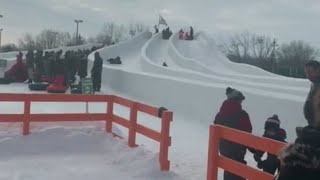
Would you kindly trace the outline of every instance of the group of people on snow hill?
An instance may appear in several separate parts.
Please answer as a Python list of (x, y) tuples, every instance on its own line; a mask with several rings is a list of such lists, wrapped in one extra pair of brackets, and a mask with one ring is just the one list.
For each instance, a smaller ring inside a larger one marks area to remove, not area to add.
[(162, 30), (162, 39), (168, 40), (171, 36), (173, 34), (171, 30), (170, 31), (170, 27), (166, 27), (168, 28)]
[(189, 32), (185, 32), (181, 29), (180, 28), (179, 35), (179, 39), (184, 40), (193, 40), (194, 38), (194, 31), (192, 26), (190, 26), (190, 32), (188, 33)]
[[(297, 137), (294, 143), (289, 145), (277, 156), (268, 153), (266, 159), (262, 161), (263, 152), (235, 143), (225, 140), (221, 140), (219, 148), (221, 155), (244, 164), (247, 162), (244, 160), (247, 149), (252, 152), (258, 168), (273, 175), (278, 170), (275, 180), (320, 180), (320, 63), (316, 61), (310, 61), (305, 66), (305, 72), (306, 76), (312, 83), (310, 91), (308, 95), (303, 109), (305, 118), (309, 124), (305, 127), (296, 127)], [(238, 90), (228, 87), (226, 90), (226, 99), (222, 104), (219, 111), (215, 117), (214, 123), (250, 133), (252, 132), (252, 125), (248, 113), (242, 108), (241, 104), (245, 100), (245, 96)], [(286, 131), (280, 127), (280, 121), (278, 115), (273, 115), (265, 121), (263, 137), (268, 138), (282, 142), (286, 142)], [(224, 180), (242, 180), (246, 179), (225, 170), (224, 175)]]

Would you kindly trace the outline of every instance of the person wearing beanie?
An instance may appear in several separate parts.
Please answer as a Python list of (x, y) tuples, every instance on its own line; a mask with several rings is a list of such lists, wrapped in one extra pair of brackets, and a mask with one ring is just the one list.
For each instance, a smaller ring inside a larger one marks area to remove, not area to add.
[[(252, 127), (250, 119), (248, 113), (242, 109), (242, 101), (246, 99), (243, 94), (239, 91), (235, 89), (228, 87), (226, 90), (226, 94), (227, 98), (222, 104), (219, 111), (215, 117), (214, 124), (217, 124), (231, 128), (232, 128), (250, 133), (252, 132)], [(246, 161), (244, 159), (246, 153), (247, 147), (242, 145), (225, 140), (221, 140), (219, 148), (220, 154), (226, 157), (244, 164), (246, 164)], [(224, 180), (245, 180), (245, 179), (230, 172), (224, 170)]]
[(245, 100), (245, 96), (239, 91), (235, 89), (228, 87), (226, 90), (226, 95), (228, 100), (237, 100), (243, 102), (241, 101)]
[(320, 180), (320, 90), (319, 88), (315, 90), (313, 97), (310, 100), (312, 111), (312, 118), (307, 120), (308, 124), (306, 127), (296, 127), (297, 137), (295, 143), (291, 144), (280, 153), (279, 158), (281, 162), (281, 168), (276, 180)]
[[(263, 136), (264, 137), (283, 142), (285, 142), (286, 136), (286, 132), (284, 129), (280, 128), (280, 121), (277, 114), (276, 116), (276, 114), (271, 117), (270, 117), (266, 120), (264, 128), (265, 130)], [(280, 160), (278, 159), (276, 155), (270, 154), (268, 153), (267, 157), (265, 160), (261, 160), (262, 157), (265, 152), (260, 151), (256, 151), (254, 155), (254, 159), (255, 159), (257, 163), (257, 167), (265, 172), (269, 173), (273, 175), (275, 174), (276, 170), (280, 168)]]

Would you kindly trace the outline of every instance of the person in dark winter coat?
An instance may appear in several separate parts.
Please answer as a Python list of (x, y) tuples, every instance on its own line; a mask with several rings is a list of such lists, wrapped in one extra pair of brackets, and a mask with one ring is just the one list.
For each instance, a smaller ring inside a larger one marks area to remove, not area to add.
[(82, 54), (79, 64), (78, 70), (78, 74), (80, 78), (81, 79), (86, 77), (87, 75), (87, 65), (88, 63), (86, 54)]
[(190, 26), (190, 33), (189, 40), (193, 40), (194, 38), (194, 31), (192, 26)]
[[(215, 117), (214, 124), (217, 124), (225, 126), (250, 133), (252, 132), (252, 127), (250, 119), (248, 113), (242, 109), (241, 103), (245, 98), (243, 94), (239, 91), (235, 89), (228, 87), (226, 90), (227, 100), (225, 100), (220, 108), (220, 110)], [(246, 161), (244, 159), (246, 153), (247, 147), (225, 140), (220, 140), (220, 154), (226, 157), (244, 164), (246, 164)], [(241, 177), (226, 171), (224, 173), (224, 180), (245, 180)]]
[(317, 61), (308, 61), (310, 62), (306, 63), (304, 69), (306, 77), (309, 79), (312, 84), (308, 95), (304, 105), (304, 115), (306, 119), (308, 121), (312, 119), (313, 112), (312, 111), (311, 99), (312, 99), (315, 93), (316, 89), (320, 88), (320, 63)]
[(95, 55), (94, 63), (93, 67), (91, 71), (91, 76), (93, 80), (93, 87), (94, 91), (98, 91), (99, 92), (101, 87), (101, 83), (102, 69), (103, 61), (101, 57), (100, 56), (99, 52), (95, 52), (94, 57)]
[(28, 83), (32, 83), (33, 76), (34, 64), (34, 54), (33, 50), (29, 50), (26, 56), (26, 60), (28, 75)]
[(312, 119), (307, 119), (309, 125), (305, 127), (297, 127), (296, 131), (297, 133), (297, 137), (294, 143), (290, 145), (281, 152), (279, 156), (281, 163), (281, 168), (276, 180), (320, 180), (320, 88), (316, 88), (312, 97), (310, 101), (312, 112)]
[[(277, 115), (273, 115), (273, 116), (269, 118), (266, 120), (264, 129), (265, 129), (263, 136), (263, 137), (272, 139), (278, 141), (285, 142), (286, 136), (286, 132), (284, 129), (280, 128), (280, 121)], [(265, 160), (261, 160), (262, 157), (265, 152), (258, 151), (254, 154), (254, 158), (258, 164), (257, 166), (259, 169), (263, 169), (263, 171), (269, 173), (273, 175), (275, 174), (276, 170), (280, 168), (280, 161), (277, 157), (276, 155), (270, 154), (268, 153), (267, 157)]]

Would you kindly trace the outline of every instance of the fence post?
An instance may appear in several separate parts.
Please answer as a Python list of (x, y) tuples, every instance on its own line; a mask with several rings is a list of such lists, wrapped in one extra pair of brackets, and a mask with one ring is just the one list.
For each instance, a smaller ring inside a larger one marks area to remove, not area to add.
[(165, 111), (163, 114), (162, 118), (161, 133), (160, 151), (159, 158), (161, 169), (161, 171), (169, 171), (170, 169), (170, 161), (168, 160), (169, 146), (171, 146), (170, 127), (170, 122), (171, 122), (173, 117), (173, 113), (168, 111)]
[(130, 123), (129, 132), (128, 143), (129, 147), (134, 147), (138, 146), (136, 144), (136, 133), (137, 117), (137, 104), (135, 103), (134, 102), (130, 110)]
[(110, 95), (112, 96), (108, 96), (110, 97), (107, 105), (107, 110), (106, 125), (106, 132), (111, 133), (112, 133), (112, 126), (113, 114), (113, 110), (114, 96)]
[(30, 131), (30, 112), (31, 104), (30, 99), (26, 96), (27, 97), (24, 102), (24, 109), (23, 124), (23, 135), (29, 135)]
[(209, 140), (208, 155), (207, 175), (207, 180), (217, 180), (218, 170), (217, 162), (219, 155), (219, 147), (220, 135), (218, 127), (211, 125), (210, 128)]

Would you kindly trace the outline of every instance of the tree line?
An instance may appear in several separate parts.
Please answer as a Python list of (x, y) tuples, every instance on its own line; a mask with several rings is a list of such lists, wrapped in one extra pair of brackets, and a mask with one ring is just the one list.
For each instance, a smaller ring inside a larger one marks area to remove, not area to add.
[(229, 59), (234, 62), (241, 63), (251, 64), (271, 72), (282, 75), (293, 77), (304, 78), (304, 64), (308, 61), (313, 60), (317, 60), (319, 57), (319, 49), (313, 46), (308, 43), (301, 40), (295, 40), (288, 43), (278, 44), (278, 42), (270, 37), (265, 35), (259, 36), (253, 33), (247, 32), (238, 33), (231, 36), (225, 41), (220, 43), (219, 46)]
[(86, 38), (79, 34), (78, 41), (75, 33), (66, 32), (50, 29), (46, 29), (42, 30), (39, 34), (33, 35), (29, 33), (24, 34), (21, 38), (18, 39), (18, 44), (6, 44), (1, 47), (0, 52), (5, 52), (22, 50), (37, 49), (51, 49), (59, 47), (67, 46), (71, 46), (84, 44), (89, 42), (93, 42), (100, 43), (105, 45), (109, 45), (118, 43), (129, 38), (137, 33), (142, 32), (149, 29), (146, 25), (138, 22), (127, 25), (116, 24), (115, 22), (111, 21), (104, 24), (101, 29), (99, 33), (95, 36)]

